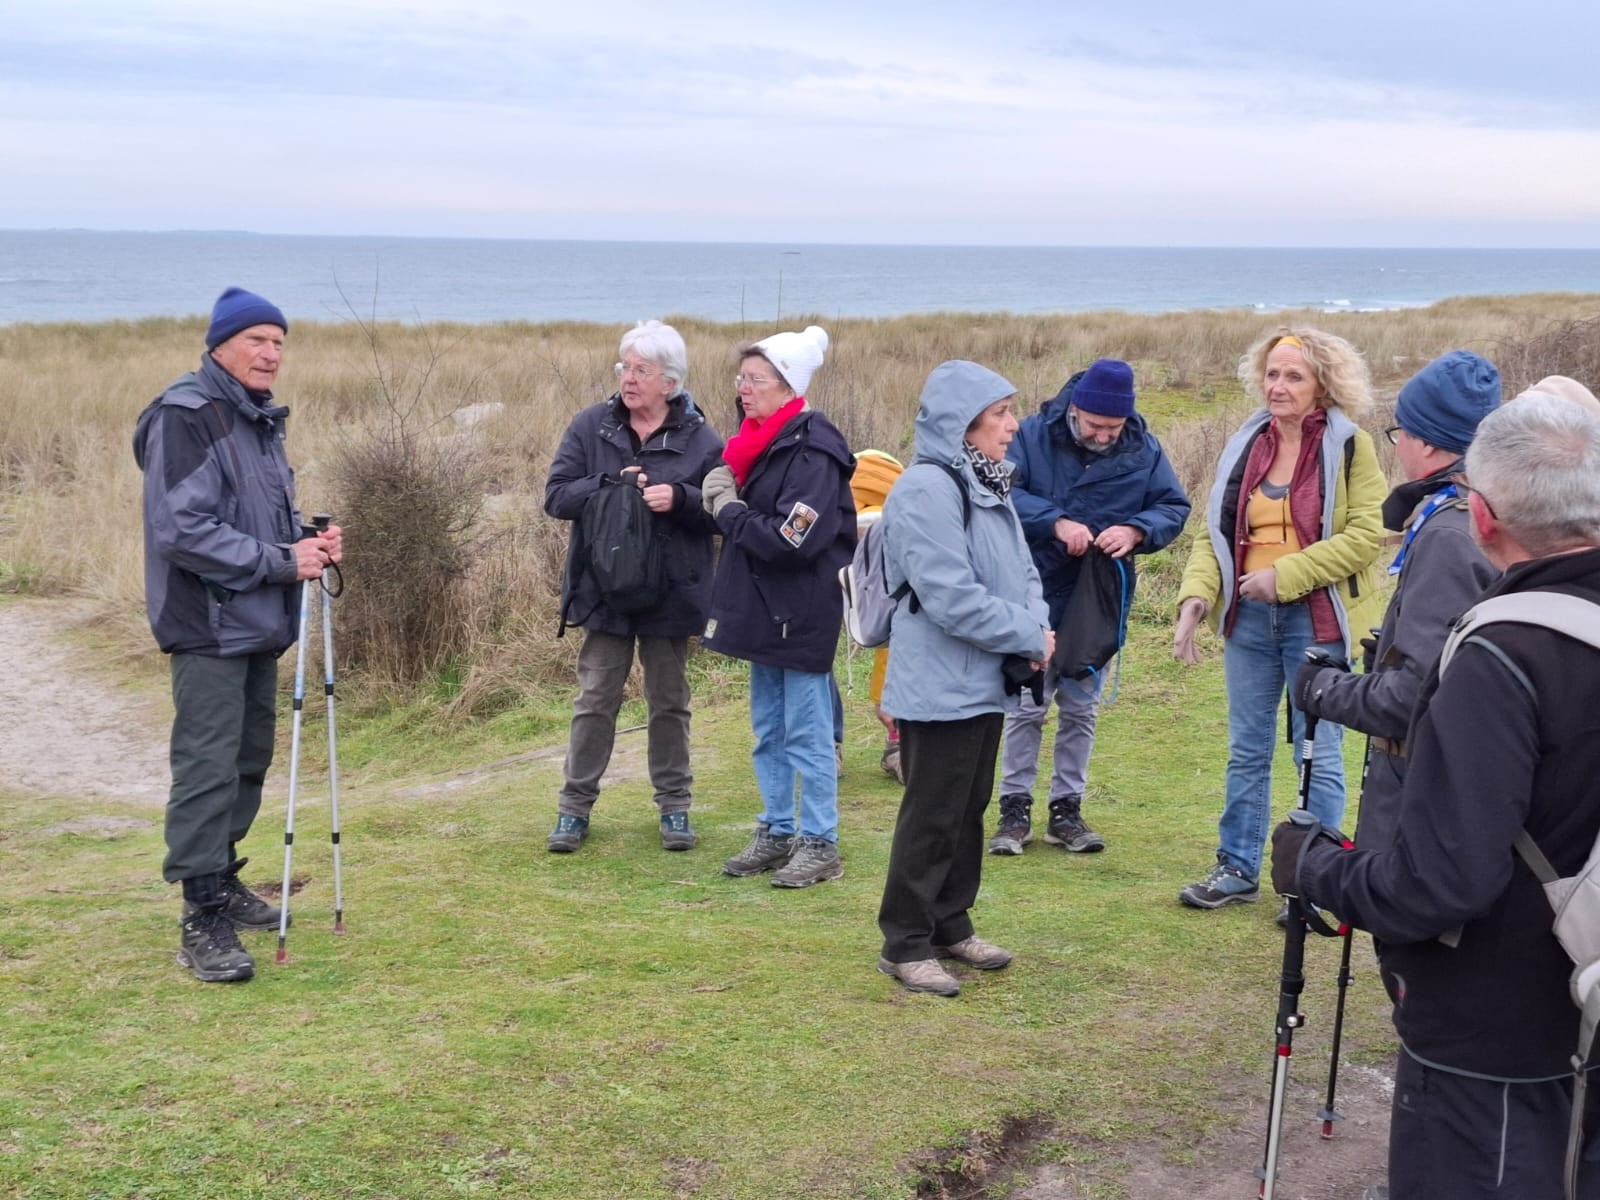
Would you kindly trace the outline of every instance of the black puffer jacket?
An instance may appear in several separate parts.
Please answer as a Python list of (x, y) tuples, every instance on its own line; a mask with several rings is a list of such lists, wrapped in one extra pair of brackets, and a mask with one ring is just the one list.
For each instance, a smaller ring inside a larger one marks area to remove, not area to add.
[[(1540, 1080), (1569, 1076), (1579, 1017), (1567, 988), (1572, 965), (1552, 931), (1553, 914), (1537, 880), (1512, 848), (1524, 826), (1561, 876), (1575, 873), (1591, 852), (1600, 824), (1600, 651), (1534, 625), (1486, 625), (1478, 635), (1501, 649), (1534, 684), (1537, 704), (1492, 652), (1468, 642), (1442, 677), (1430, 676), (1408, 738), (1410, 754), (1396, 842), (1386, 851), (1344, 850), (1320, 841), (1307, 854), (1300, 880), (1305, 896), (1385, 941), (1384, 962), (1399, 995), (1394, 1018), (1401, 1040), (1414, 1057), (1443, 1069), (1508, 1080)], [(1600, 549), (1518, 564), (1484, 594), (1548, 590), (1600, 601)], [(1436, 938), (1460, 928), (1454, 948)]]
[(844, 612), (836, 572), (851, 559), (856, 541), (855, 506), (848, 482), (855, 463), (842, 434), (820, 413), (807, 408), (792, 418), (753, 466), (738, 496), (745, 503), (727, 505), (717, 521), (724, 539), (704, 645), (723, 654), (771, 666), (818, 673), (831, 670)]
[(624, 467), (640, 466), (651, 484), (674, 484), (679, 500), (670, 513), (653, 515), (667, 536), (663, 556), (669, 588), (660, 605), (646, 612), (624, 616), (604, 606), (593, 580), (576, 560), (578, 549), (570, 539), (561, 600), (568, 622), (596, 632), (624, 636), (686, 637), (700, 633), (705, 624), (710, 597), (714, 525), (702, 509), (700, 484), (708, 470), (719, 462), (723, 441), (694, 405), (687, 392), (671, 397), (665, 422), (637, 449), (620, 394), (581, 411), (569, 425), (553, 458), (546, 486), (544, 510), (553, 517), (574, 522), (607, 475), (617, 477)]

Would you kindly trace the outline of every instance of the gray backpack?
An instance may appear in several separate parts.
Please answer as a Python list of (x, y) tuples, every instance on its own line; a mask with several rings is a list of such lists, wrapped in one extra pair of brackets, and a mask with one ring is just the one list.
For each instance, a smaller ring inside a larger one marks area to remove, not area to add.
[[(1539, 880), (1554, 911), (1553, 932), (1575, 965), (1570, 982), (1571, 995), (1580, 1012), (1578, 1047), (1572, 1062), (1575, 1076), (1571, 1125), (1566, 1160), (1566, 1196), (1575, 1200), (1588, 1071), (1586, 1067), (1600, 1022), (1600, 837), (1577, 874), (1561, 878), (1524, 828), (1515, 842), (1516, 851)], [(1498, 647), (1475, 632), (1488, 623), (1516, 623), (1552, 629), (1600, 650), (1600, 605), (1574, 596), (1549, 592), (1526, 592), (1494, 596), (1476, 605), (1456, 621), (1440, 655), (1439, 670), (1441, 677), (1461, 645), (1473, 642), (1496, 656), (1534, 700), (1538, 700), (1531, 681)]]

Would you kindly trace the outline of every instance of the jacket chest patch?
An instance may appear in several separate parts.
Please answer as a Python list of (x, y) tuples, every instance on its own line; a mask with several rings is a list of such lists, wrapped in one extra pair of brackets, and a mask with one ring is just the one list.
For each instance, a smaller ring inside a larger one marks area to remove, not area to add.
[(802, 502), (796, 502), (780, 529), (781, 535), (794, 547), (799, 548), (814, 525), (818, 516), (816, 511)]

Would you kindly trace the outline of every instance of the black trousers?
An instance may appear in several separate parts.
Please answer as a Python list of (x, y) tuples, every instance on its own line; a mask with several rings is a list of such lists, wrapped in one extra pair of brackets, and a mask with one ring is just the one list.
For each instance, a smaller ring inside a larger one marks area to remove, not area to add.
[(883, 957), (890, 962), (911, 962), (933, 957), (933, 947), (953, 944), (973, 935), (969, 912), (979, 889), (984, 853), (984, 814), (992, 795), (1004, 715), (997, 712), (953, 722), (899, 721), (902, 762), (906, 775), (906, 786), (897, 821), (878, 922), (884, 937)]
[[(1563, 1170), (1571, 1109), (1571, 1079), (1534, 1083), (1506, 1083), (1459, 1075), (1425, 1066), (1402, 1049), (1398, 1056), (1390, 1134), (1389, 1181), (1391, 1200), (1562, 1200)], [(1592, 1095), (1600, 1080), (1592, 1077), (1585, 1126), (1586, 1137), (1579, 1180), (1579, 1200), (1600, 1200), (1600, 1108)]]

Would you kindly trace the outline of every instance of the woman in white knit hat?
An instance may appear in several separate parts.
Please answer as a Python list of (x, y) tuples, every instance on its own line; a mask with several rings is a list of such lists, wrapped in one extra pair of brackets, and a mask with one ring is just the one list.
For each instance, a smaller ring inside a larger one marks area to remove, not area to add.
[(707, 473), (701, 495), (723, 538), (704, 646), (750, 662), (751, 722), (757, 740), (751, 755), (763, 806), (750, 844), (723, 865), (728, 875), (753, 876), (772, 868), (774, 887), (803, 887), (839, 877), (837, 780), (832, 727), (831, 671), (842, 618), (836, 579), (838, 569), (850, 561), (856, 539), (854, 506), (849, 481), (855, 463), (842, 434), (805, 400), (810, 380), (824, 360), (829, 338), (821, 327), (778, 333), (742, 350), (735, 383), (744, 420), (724, 450), (724, 464)]

